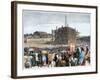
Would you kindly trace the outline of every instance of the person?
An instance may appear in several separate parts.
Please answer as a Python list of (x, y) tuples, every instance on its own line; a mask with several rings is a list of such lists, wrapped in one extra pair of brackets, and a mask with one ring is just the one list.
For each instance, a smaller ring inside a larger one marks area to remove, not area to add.
[(76, 66), (77, 64), (77, 59), (73, 57), (75, 56), (72, 54), (69, 59), (69, 66)]
[(36, 65), (35, 55), (34, 51), (30, 51), (30, 54), (28, 55), (32, 56), (31, 63), (31, 65), (32, 67)]
[(38, 53), (36, 52), (35, 51), (35, 56), (36, 66), (38, 66), (38, 61), (39, 61), (38, 57)]
[(31, 61), (32, 67), (36, 65), (35, 56), (36, 55), (33, 55)]
[(38, 55), (38, 61), (39, 59), (38, 63), (40, 64), (38, 64), (40, 68), (42, 65), (42, 56), (41, 51)]
[(52, 63), (54, 62), (52, 62), (54, 57), (53, 56), (54, 54), (53, 53), (49, 53), (48, 56), (48, 66), (51, 67), (52, 67)]
[(46, 66), (46, 55), (44, 53), (42, 56), (42, 65), (45, 66)]
[(79, 53), (79, 48), (77, 48), (74, 54), (74, 58), (75, 58), (77, 62), (76, 61), (76, 65), (79, 65), (79, 57), (80, 51)]
[(24, 64), (25, 68), (31, 68), (32, 67), (32, 63), (31, 62), (32, 56), (30, 56), (28, 55), (30, 54), (24, 56)]
[(85, 65), (86, 65), (90, 64), (90, 52), (88, 46), (86, 46), (85, 58)]
[(58, 65), (58, 55), (56, 53), (54, 57), (55, 64), (56, 68)]
[(67, 52), (65, 55), (65, 58), (66, 66), (69, 66), (69, 56)]
[(84, 65), (85, 54), (84, 49), (82, 46), (80, 51), (79, 58), (79, 63), (80, 65)]
[(55, 67), (55, 63), (54, 58), (51, 62), (51, 67)]
[(65, 55), (62, 55), (62, 57), (60, 61), (60, 66), (62, 67), (66, 66)]
[(31, 66), (31, 64), (27, 58), (24, 65), (25, 65), (25, 68), (30, 68)]
[(45, 54), (46, 60), (46, 66), (48, 66), (48, 54)]

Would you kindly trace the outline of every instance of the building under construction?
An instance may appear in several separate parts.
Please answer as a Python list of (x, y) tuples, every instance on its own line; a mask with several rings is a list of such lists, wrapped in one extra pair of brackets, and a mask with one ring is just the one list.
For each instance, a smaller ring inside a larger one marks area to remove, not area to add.
[(57, 30), (57, 27), (55, 31), (54, 29), (54, 35), (55, 39), (54, 40), (54, 44), (62, 44), (67, 45), (71, 44), (75, 45), (76, 44), (76, 40), (77, 32), (76, 30), (70, 27), (65, 27), (67, 26), (63, 27), (63, 26), (59, 28)]
[(53, 33), (52, 31), (54, 37), (54, 41), (53, 39), (54, 44), (59, 44), (57, 45), (61, 44), (68, 45), (73, 44), (75, 47), (76, 43), (76, 39), (78, 32), (76, 31), (77, 30), (70, 27), (69, 26), (67, 22), (67, 16), (65, 16), (65, 26), (63, 26), (59, 28), (56, 27), (56, 31), (55, 29)]

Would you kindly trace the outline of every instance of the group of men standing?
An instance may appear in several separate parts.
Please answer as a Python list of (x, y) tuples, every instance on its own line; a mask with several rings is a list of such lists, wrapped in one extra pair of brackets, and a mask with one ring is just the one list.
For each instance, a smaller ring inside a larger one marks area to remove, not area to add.
[(73, 51), (70, 50), (70, 48), (65, 48), (67, 49), (63, 48), (65, 49), (61, 48), (64, 50), (59, 50), (59, 48), (55, 49), (57, 48), (50, 50), (37, 50), (29, 51), (27, 48), (27, 51), (24, 51), (24, 66), (25, 68), (40, 67), (58, 67), (73, 66), (80, 66), (90, 64), (90, 52), (88, 46), (84, 46), (86, 47), (78, 47)]

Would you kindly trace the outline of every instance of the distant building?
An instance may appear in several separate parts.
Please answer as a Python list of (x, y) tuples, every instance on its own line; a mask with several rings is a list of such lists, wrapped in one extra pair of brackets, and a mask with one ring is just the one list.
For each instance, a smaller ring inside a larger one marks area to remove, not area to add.
[(51, 34), (49, 34), (46, 32), (37, 31), (33, 33), (33, 38), (47, 38), (51, 37)]
[(66, 45), (71, 44), (75, 45), (76, 44), (76, 40), (77, 32), (76, 30), (70, 27), (63, 27), (63, 26), (55, 30), (55, 34), (54, 35), (55, 37), (54, 44), (66, 44), (64, 45), (68, 44)]
[(77, 45), (86, 46), (87, 45), (89, 49), (90, 47), (90, 36), (81, 36), (83, 37), (78, 37), (77, 39), (77, 43), (76, 41)]

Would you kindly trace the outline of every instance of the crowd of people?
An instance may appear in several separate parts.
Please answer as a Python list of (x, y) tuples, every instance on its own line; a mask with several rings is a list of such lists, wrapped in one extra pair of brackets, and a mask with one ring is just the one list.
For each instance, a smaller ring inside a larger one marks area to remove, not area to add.
[(88, 47), (88, 46), (83, 47), (81, 46), (82, 47), (77, 47), (72, 51), (70, 47), (63, 47), (49, 48), (51, 49), (47, 48), (24, 48), (24, 66), (25, 68), (40, 67), (58, 67), (73, 66), (80, 66), (89, 65), (90, 63), (90, 51)]

